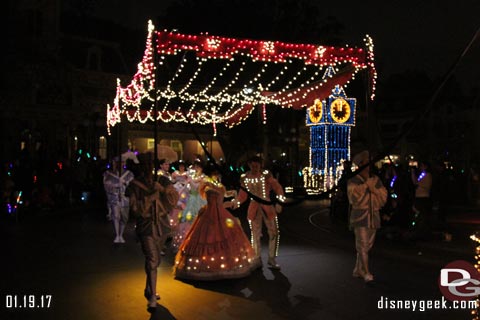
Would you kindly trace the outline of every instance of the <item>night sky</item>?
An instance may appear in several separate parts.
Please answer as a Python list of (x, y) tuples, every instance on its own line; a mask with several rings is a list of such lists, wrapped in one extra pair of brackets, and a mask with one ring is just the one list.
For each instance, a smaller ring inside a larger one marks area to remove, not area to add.
[[(423, 70), (432, 78), (442, 77), (457, 59), (480, 27), (480, 0), (439, 1), (433, 0), (409, 1), (384, 1), (315, 1), (325, 16), (335, 16), (345, 27), (343, 37), (349, 45), (363, 45), (362, 39), (366, 33), (373, 37), (380, 81), (391, 74), (404, 72), (408, 70)], [(137, 1), (105, 0), (97, 1), (95, 12), (98, 16), (139, 28), (146, 28), (147, 20), (155, 17), (166, 8), (172, 0), (153, 1), (149, 0)], [(480, 68), (479, 64), (480, 48), (479, 38), (462, 60), (454, 76), (468, 89), (480, 85)], [(320, 38), (317, 44), (322, 44)], [(199, 33), (206, 30), (198, 30)]]

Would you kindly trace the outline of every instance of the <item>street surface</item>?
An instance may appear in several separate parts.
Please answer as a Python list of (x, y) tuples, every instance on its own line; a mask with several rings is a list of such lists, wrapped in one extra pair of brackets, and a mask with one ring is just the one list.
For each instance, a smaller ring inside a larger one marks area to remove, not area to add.
[[(308, 200), (299, 205), (286, 207), (280, 217), (281, 243), (278, 261), (282, 267), (281, 271), (273, 271), (264, 267), (245, 279), (210, 282), (185, 282), (172, 278), (173, 253), (167, 252), (159, 269), (158, 292), (161, 296), (160, 305), (153, 314), (147, 312), (143, 292), (145, 281), (143, 258), (139, 244), (135, 242), (132, 221), (127, 228), (125, 244), (113, 244), (113, 229), (101, 208), (81, 207), (53, 212), (41, 212), (20, 216), (19, 222), (9, 219), (1, 221), (0, 237), (1, 243), (0, 319), (63, 319), (67, 320), (124, 319), (310, 319), (471, 319), (470, 310), (382, 310), (378, 308), (380, 298), (422, 301), (443, 299), (437, 284), (440, 270), (449, 262), (460, 259), (473, 262), (475, 244), (466, 237), (470, 231), (462, 227), (458, 228), (464, 234), (454, 232), (454, 239), (447, 244), (440, 241), (413, 244), (395, 243), (379, 237), (371, 255), (371, 270), (377, 280), (375, 286), (368, 286), (351, 275), (355, 260), (353, 234), (340, 224), (333, 224), (328, 216), (328, 202)], [(23, 302), (23, 295), (34, 296), (36, 308), (7, 308), (8, 300), (15, 295)], [(51, 294), (50, 306), (38, 307), (40, 299)], [(265, 263), (267, 251), (265, 242), (263, 257)]]

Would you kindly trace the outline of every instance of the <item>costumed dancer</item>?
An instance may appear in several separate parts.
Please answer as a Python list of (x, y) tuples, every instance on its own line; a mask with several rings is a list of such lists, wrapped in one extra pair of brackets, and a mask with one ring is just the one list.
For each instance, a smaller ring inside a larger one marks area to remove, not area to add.
[(176, 207), (172, 211), (171, 216), (173, 231), (173, 241), (172, 243), (175, 247), (175, 237), (178, 232), (179, 222), (180, 218), (182, 214), (182, 210), (185, 209), (188, 199), (189, 195), (190, 181), (190, 176), (186, 170), (185, 162), (181, 159), (178, 164), (179, 169), (173, 172), (171, 176), (174, 188), (176, 189), (179, 195), (179, 200)]
[(163, 244), (162, 240), (164, 231), (164, 226), (168, 225), (168, 208), (176, 204), (178, 200), (178, 195), (173, 188), (165, 188), (159, 183), (154, 181), (153, 174), (153, 167), (147, 153), (142, 159), (139, 170), (139, 176), (134, 179), (127, 189), (127, 194), (130, 198), (131, 211), (136, 219), (136, 233), (141, 245), (145, 260), (146, 284), (144, 292), (144, 296), (148, 301), (148, 308), (154, 308), (158, 305), (156, 301), (160, 298), (156, 291), (157, 273), (157, 269), (161, 261), (161, 252)]
[(213, 165), (205, 169), (207, 176), (200, 184), (200, 192), (207, 200), (207, 205), (202, 208), (180, 247), (175, 259), (174, 272), (175, 277), (180, 279), (211, 280), (246, 277), (254, 267), (254, 252), (238, 220), (226, 210), (224, 206), (231, 206), (232, 202), (222, 203), (226, 192), (225, 188), (219, 179), (219, 173)]
[(181, 245), (195, 218), (202, 207), (208, 203), (204, 198), (202, 198), (199, 192), (199, 187), (201, 182), (206, 177), (203, 173), (203, 163), (199, 160), (195, 160), (192, 166), (188, 185), (189, 193), (187, 202), (185, 208), (179, 212), (179, 224), (173, 239), (172, 243), (175, 250)]
[[(387, 200), (387, 191), (378, 176), (374, 175), (370, 175), (370, 169), (368, 165), (360, 173), (348, 180), (347, 187), (347, 194), (351, 206), (350, 223), (354, 230), (357, 255), (356, 262), (353, 272), (353, 276), (363, 278), (366, 283), (370, 282), (374, 280), (373, 276), (370, 272), (368, 262), (369, 264), (368, 254), (374, 243), (377, 229), (380, 228), (380, 210), (385, 204)], [(369, 152), (365, 150), (358, 154), (353, 159), (353, 163), (360, 168), (369, 162)]]
[(174, 184), (179, 184), (179, 188), (186, 186), (190, 179), (190, 177), (186, 168), (185, 162), (183, 160), (179, 160), (178, 163), (178, 170), (175, 170), (171, 175), (171, 179)]
[[(176, 215), (175, 209), (177, 205), (177, 202), (172, 206), (168, 206), (167, 211), (169, 224), (163, 226), (164, 230), (162, 237), (162, 246), (161, 255), (165, 255), (166, 247), (166, 243), (169, 238), (172, 238), (175, 229), (178, 223), (178, 218), (174, 215)], [(177, 192), (173, 185), (172, 177), (169, 171), (170, 169), (170, 162), (166, 159), (161, 159), (159, 162), (160, 167), (157, 173), (157, 182), (165, 188), (171, 189)], [(178, 197), (177, 200), (178, 203)]]
[(159, 162), (159, 166), (160, 166), (157, 172), (157, 182), (166, 181), (172, 183), (172, 177), (169, 171), (170, 169), (170, 162), (166, 159), (160, 159)]
[[(124, 164), (123, 160), (121, 163), (120, 168), (118, 168), (118, 158), (115, 158), (111, 163), (111, 168), (103, 173), (103, 183), (106, 194), (108, 210), (114, 227), (115, 237), (113, 243), (125, 243), (125, 239), (122, 237), (129, 217), (129, 200), (125, 195), (125, 190), (128, 185), (134, 178), (134, 174), (130, 171), (126, 169), (122, 172)], [(134, 162), (139, 163), (135, 158)]]
[[(251, 231), (251, 244), (255, 251), (255, 256), (258, 261), (257, 263), (261, 266), (261, 250), (262, 220), (267, 228), (269, 238), (268, 245), (269, 249), (268, 254), (268, 264), (271, 269), (281, 269), (275, 258), (278, 256), (279, 237), (279, 233), (277, 213), (281, 213), (282, 207), (278, 202), (275, 205), (263, 204), (251, 199), (249, 204), (247, 216)], [(241, 176), (241, 185), (250, 193), (266, 201), (270, 202), (270, 192), (273, 191), (280, 202), (285, 200), (284, 190), (280, 184), (272, 175), (268, 170), (262, 170), (262, 160), (258, 155), (247, 160), (250, 170)], [(238, 208), (241, 204), (249, 198), (248, 193), (241, 189), (235, 203), (234, 208)]]
[[(160, 168), (157, 172), (157, 181), (161, 184), (165, 186), (169, 185), (173, 185), (175, 182), (172, 175), (169, 170), (170, 170), (170, 164), (169, 160), (165, 159), (161, 159), (160, 158), (159, 163)], [(170, 225), (173, 229), (177, 225), (177, 221), (176, 212), (174, 212), (173, 208), (169, 213), (169, 217)]]
[(415, 223), (407, 237), (412, 240), (425, 239), (429, 238), (431, 231), (432, 201), (430, 196), (432, 187), (432, 175), (430, 172), (430, 164), (422, 160), (419, 164), (418, 173), (412, 169), (411, 173), (411, 177), (413, 184), (415, 187), (415, 197), (413, 205), (414, 219), (413, 219)]

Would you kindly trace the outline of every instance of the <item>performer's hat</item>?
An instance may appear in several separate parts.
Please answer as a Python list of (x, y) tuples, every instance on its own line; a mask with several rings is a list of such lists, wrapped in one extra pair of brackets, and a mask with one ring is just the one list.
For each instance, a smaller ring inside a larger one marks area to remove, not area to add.
[(359, 167), (369, 162), (369, 152), (366, 150), (364, 150), (354, 156), (352, 161), (355, 165)]
[(136, 164), (140, 163), (137, 157), (136, 153), (135, 153), (131, 151), (127, 151), (121, 155), (121, 158), (122, 162), (126, 162), (127, 160), (131, 160)]

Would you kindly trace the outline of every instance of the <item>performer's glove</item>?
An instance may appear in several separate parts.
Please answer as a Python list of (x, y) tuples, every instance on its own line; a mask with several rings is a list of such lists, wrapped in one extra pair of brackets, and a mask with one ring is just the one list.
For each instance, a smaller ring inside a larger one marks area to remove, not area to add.
[(231, 208), (234, 209), (238, 209), (240, 206), (240, 201), (236, 199), (234, 199), (230, 202), (232, 202), (232, 204)]

